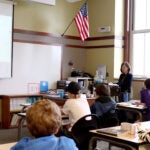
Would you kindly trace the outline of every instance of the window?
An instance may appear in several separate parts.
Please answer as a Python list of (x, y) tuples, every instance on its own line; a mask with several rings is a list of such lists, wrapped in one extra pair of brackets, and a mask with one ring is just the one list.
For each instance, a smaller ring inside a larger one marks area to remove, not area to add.
[(150, 54), (150, 16), (150, 0), (135, 0), (131, 1), (131, 10), (132, 16), (131, 14), (129, 15), (133, 17), (129, 18), (131, 19), (131, 45), (130, 62), (131, 62), (133, 75), (136, 77), (150, 77), (150, 68), (149, 64)]

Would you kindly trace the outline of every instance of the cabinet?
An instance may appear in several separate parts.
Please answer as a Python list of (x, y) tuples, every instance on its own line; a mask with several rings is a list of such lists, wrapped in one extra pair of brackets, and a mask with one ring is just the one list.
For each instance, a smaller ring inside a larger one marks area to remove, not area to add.
[(0, 98), (2, 101), (2, 128), (12, 128), (17, 126), (17, 117), (18, 117), (17, 113), (19, 113), (21, 111), (22, 107), (20, 104), (28, 103), (32, 103), (43, 98), (43, 95), (39, 94), (34, 95), (34, 94), (32, 95), (29, 94), (25, 95), (1, 95)]
[[(16, 128), (18, 124), (17, 125), (17, 120), (18, 116), (17, 113), (21, 112), (22, 108), (21, 104), (30, 103), (32, 103), (38, 100), (40, 100), (44, 98), (47, 99), (49, 99), (54, 102), (61, 107), (63, 106), (66, 100), (58, 97), (52, 97), (51, 95), (43, 94), (27, 94), (25, 95), (0, 95), (2, 110), (2, 128), (7, 128), (5, 129), (12, 128)], [(94, 103), (95, 99), (93, 98), (89, 98), (87, 99), (90, 106)]]

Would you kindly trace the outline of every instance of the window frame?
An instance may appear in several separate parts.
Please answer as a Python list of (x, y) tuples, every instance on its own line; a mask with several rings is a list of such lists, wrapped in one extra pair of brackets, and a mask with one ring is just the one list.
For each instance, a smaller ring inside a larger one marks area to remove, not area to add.
[[(124, 53), (124, 59), (125, 61), (129, 61), (132, 67), (133, 62), (132, 59), (132, 53), (133, 53), (132, 49), (133, 45), (132, 46), (133, 42), (133, 34), (136, 33), (148, 33), (148, 30), (150, 33), (150, 29), (145, 29), (136, 31), (131, 29), (133, 29), (133, 23), (134, 19), (132, 22), (133, 14), (134, 0), (125, 0), (125, 17), (124, 15), (125, 27), (124, 31), (125, 39), (125, 44), (124, 48), (125, 46)], [(144, 80), (148, 77), (146, 76), (135, 76), (133, 73), (134, 79), (139, 80)]]

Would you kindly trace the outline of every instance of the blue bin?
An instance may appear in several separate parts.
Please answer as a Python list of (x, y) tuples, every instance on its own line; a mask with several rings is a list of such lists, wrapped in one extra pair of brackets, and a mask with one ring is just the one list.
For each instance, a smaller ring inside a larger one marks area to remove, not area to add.
[(40, 92), (44, 92), (48, 91), (48, 81), (40, 81)]

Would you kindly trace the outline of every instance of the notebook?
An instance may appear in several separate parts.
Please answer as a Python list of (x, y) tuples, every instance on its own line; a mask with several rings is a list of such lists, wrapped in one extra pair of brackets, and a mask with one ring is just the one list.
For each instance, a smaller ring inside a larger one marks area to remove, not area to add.
[(118, 129), (114, 129), (110, 128), (110, 129), (107, 128), (103, 129), (105, 128), (96, 130), (96, 132), (103, 133), (111, 135), (116, 136), (120, 134), (126, 132), (123, 130)]

